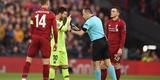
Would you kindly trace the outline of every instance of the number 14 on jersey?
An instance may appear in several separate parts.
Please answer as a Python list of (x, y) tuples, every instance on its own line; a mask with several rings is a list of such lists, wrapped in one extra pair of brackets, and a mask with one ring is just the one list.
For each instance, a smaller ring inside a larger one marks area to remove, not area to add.
[(39, 14), (38, 14), (35, 16), (36, 20), (36, 25), (37, 29), (40, 24), (44, 29), (46, 25), (46, 14), (43, 14), (41, 18), (39, 20)]

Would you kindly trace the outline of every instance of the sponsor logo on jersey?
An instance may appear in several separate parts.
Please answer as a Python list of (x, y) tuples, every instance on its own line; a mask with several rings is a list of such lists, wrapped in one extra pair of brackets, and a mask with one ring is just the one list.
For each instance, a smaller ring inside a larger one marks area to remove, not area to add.
[(111, 25), (107, 25), (109, 26), (108, 30), (111, 32), (118, 32), (119, 31), (118, 24), (117, 25), (113, 27)]

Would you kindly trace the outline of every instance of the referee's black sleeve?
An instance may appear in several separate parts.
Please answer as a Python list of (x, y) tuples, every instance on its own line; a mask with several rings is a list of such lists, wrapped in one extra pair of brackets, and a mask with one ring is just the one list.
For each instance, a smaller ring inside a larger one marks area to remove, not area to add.
[(83, 27), (82, 29), (85, 33), (87, 30), (87, 29)]

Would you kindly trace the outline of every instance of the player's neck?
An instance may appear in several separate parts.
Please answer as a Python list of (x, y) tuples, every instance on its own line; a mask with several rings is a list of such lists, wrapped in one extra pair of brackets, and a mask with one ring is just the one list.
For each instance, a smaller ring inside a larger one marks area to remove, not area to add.
[(56, 20), (60, 20), (60, 16), (58, 15), (56, 15)]
[(48, 9), (48, 6), (46, 5), (42, 5), (42, 8), (44, 8)]
[(117, 17), (112, 18), (113, 21), (117, 21), (119, 19), (118, 15)]

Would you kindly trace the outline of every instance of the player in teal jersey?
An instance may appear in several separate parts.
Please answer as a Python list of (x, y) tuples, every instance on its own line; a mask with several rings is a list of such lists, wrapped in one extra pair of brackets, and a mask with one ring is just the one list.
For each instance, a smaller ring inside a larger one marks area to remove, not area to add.
[[(55, 13), (56, 13), (56, 18), (58, 30), (58, 36), (59, 34), (58, 41), (57, 51), (55, 51), (51, 50), (50, 63), (51, 67), (50, 69), (49, 76), (50, 80), (54, 80), (55, 76), (56, 68), (59, 67), (61, 68), (62, 72), (62, 73), (64, 80), (69, 80), (69, 76), (68, 65), (68, 58), (66, 49), (65, 40), (65, 31), (66, 33), (69, 29), (70, 31), (70, 25), (71, 19), (70, 15), (68, 18), (67, 15), (67, 10), (63, 7), (61, 7), (57, 9)], [(51, 40), (51, 44), (54, 44), (54, 39), (52, 38)], [(51, 49), (54, 47), (52, 46), (51, 46), (52, 48)]]

